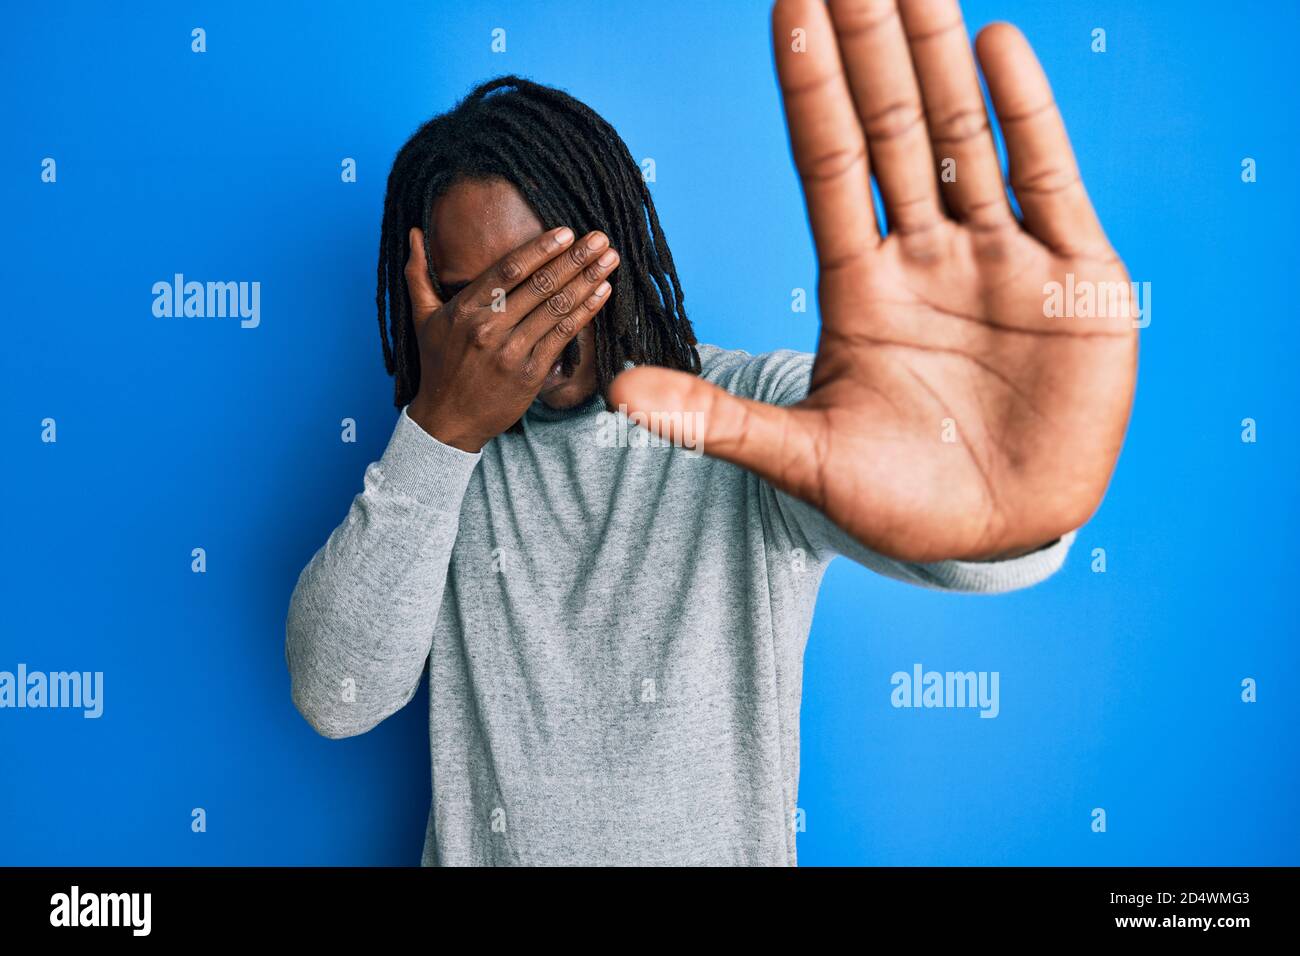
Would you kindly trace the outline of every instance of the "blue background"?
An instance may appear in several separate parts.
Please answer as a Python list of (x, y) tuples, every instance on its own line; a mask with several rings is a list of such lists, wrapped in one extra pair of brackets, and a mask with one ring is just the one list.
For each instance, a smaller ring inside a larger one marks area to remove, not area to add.
[[(654, 193), (701, 340), (752, 351), (816, 345), (816, 313), (791, 314), (791, 288), (815, 288), (815, 264), (774, 81), (766, 3), (472, 3), (145, 4), (29, 4), (9, 12), (0, 39), (6, 149), (0, 152), (4, 290), (3, 441), (6, 488), (0, 669), (105, 671), (105, 715), (95, 722), (69, 710), (0, 710), (0, 864), (416, 864), (429, 802), (425, 694), (369, 734), (342, 742), (318, 738), (290, 705), (283, 620), (296, 575), (343, 515), (395, 422), (373, 306), (378, 225), (388, 164), (413, 128), (486, 77), (513, 71), (568, 89), (611, 120), (637, 157), (657, 160)], [(1136, 280), (1152, 282), (1152, 324), (1141, 333), (1140, 385), (1131, 429), (1109, 496), (1057, 577), (1030, 591), (1000, 598), (942, 595), (883, 580), (841, 558), (827, 575), (809, 645), (803, 711), (801, 864), (1299, 864), (1295, 562), (1297, 453), (1294, 375), (1296, 244), (1295, 4), (973, 0), (964, 5), (969, 28), (1008, 18), (1026, 30), (1052, 80), (1098, 212)], [(973, 710), (893, 710), (888, 677), (912, 667), (1001, 672), (1001, 717), (981, 721)], [(199, 280), (260, 280), (262, 326), (244, 331), (235, 320), (154, 319), (150, 286), (178, 272)], [(1259, 680), (1259, 703), (1240, 702), (1242, 678)], [(39, 441), (44, 417), (58, 420), (58, 444)], [(357, 419), (358, 443), (339, 441), (342, 418)], [(190, 573), (192, 548), (207, 549), (207, 574)], [(1242, 418), (1258, 420), (1258, 443), (1240, 441)], [(58, 160), (57, 184), (39, 181), (45, 156)], [(489, 51), (492, 28), (507, 29), (507, 53)], [(342, 158), (357, 159), (358, 182), (340, 182)], [(1240, 161), (1257, 159), (1259, 182), (1241, 182)], [(1107, 53), (1090, 52), (1092, 28), (1107, 29)], [(1107, 809), (1108, 833), (1091, 832), (1092, 808)], [(207, 809), (208, 832), (191, 833), (193, 807)], [(207, 29), (207, 53), (190, 52), (194, 26)], [(1089, 570), (1096, 547), (1107, 549), (1107, 573)]]

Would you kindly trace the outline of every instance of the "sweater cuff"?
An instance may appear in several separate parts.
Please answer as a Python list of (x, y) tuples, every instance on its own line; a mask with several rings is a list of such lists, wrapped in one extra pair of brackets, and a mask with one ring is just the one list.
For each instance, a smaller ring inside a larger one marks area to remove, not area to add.
[(1041, 582), (1059, 570), (1078, 532), (1070, 531), (1049, 546), (1016, 558), (1000, 561), (964, 561), (952, 560), (919, 565), (939, 587), (968, 592), (985, 593), (1000, 593), (1028, 587)]
[(404, 405), (386, 449), (379, 461), (380, 487), (384, 492), (408, 498), (428, 507), (440, 510), (459, 510), (470, 476), (481, 458), (481, 452), (471, 453), (443, 443), (425, 431), (410, 418)]

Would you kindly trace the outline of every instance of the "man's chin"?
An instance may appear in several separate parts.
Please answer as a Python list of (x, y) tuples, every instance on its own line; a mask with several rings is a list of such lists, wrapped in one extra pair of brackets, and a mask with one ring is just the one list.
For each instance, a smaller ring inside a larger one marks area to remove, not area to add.
[(593, 393), (585, 390), (571, 380), (565, 380), (539, 394), (539, 399), (547, 407), (554, 410), (566, 410), (575, 408), (587, 402)]

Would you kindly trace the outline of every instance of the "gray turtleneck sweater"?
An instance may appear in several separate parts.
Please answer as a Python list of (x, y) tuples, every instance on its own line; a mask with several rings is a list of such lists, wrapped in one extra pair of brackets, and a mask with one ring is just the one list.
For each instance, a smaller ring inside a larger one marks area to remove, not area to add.
[[(594, 400), (578, 410), (554, 411), (535, 400), (519, 434), (503, 433), (474, 455), (436, 441), (402, 411), (383, 457), (370, 465), (347, 515), (300, 575), (288, 615), (286, 651), (295, 706), (318, 732), (332, 738), (362, 734), (410, 701), (428, 664), (432, 797), (422, 864), (795, 864), (802, 660), (820, 579), (837, 553), (886, 575), (932, 588), (989, 593), (1031, 586), (1059, 569), (1074, 535), (1027, 556), (1003, 562), (899, 563), (865, 550), (815, 510), (734, 465), (659, 443)], [(701, 345), (703, 377), (739, 395), (790, 405), (806, 395), (813, 356), (786, 350), (758, 356)]]

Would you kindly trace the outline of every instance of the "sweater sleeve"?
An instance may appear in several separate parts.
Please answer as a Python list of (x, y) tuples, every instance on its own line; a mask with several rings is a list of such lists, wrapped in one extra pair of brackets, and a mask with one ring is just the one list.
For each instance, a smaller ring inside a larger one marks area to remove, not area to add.
[(430, 651), (466, 487), (482, 453), (469, 453), (438, 441), (413, 421), (404, 407), (382, 458), (366, 467), (362, 491), (354, 497), (347, 515), (301, 573), (292, 596), (287, 618), (285, 651), (294, 705), (318, 733), (336, 739), (364, 733), (405, 705), (415, 693)]
[[(813, 549), (832, 555), (842, 555), (885, 576), (922, 586), (944, 590), (977, 593), (999, 593), (1028, 587), (1047, 579), (1061, 567), (1077, 532), (1071, 531), (1034, 552), (1012, 559), (997, 561), (946, 561), (926, 563), (903, 562), (879, 555), (857, 541), (811, 505), (763, 483), (783, 521), (800, 533)], [(780, 350), (749, 358), (737, 368), (734, 392), (759, 400), (782, 405), (795, 404), (807, 395), (814, 355), (790, 350)]]

